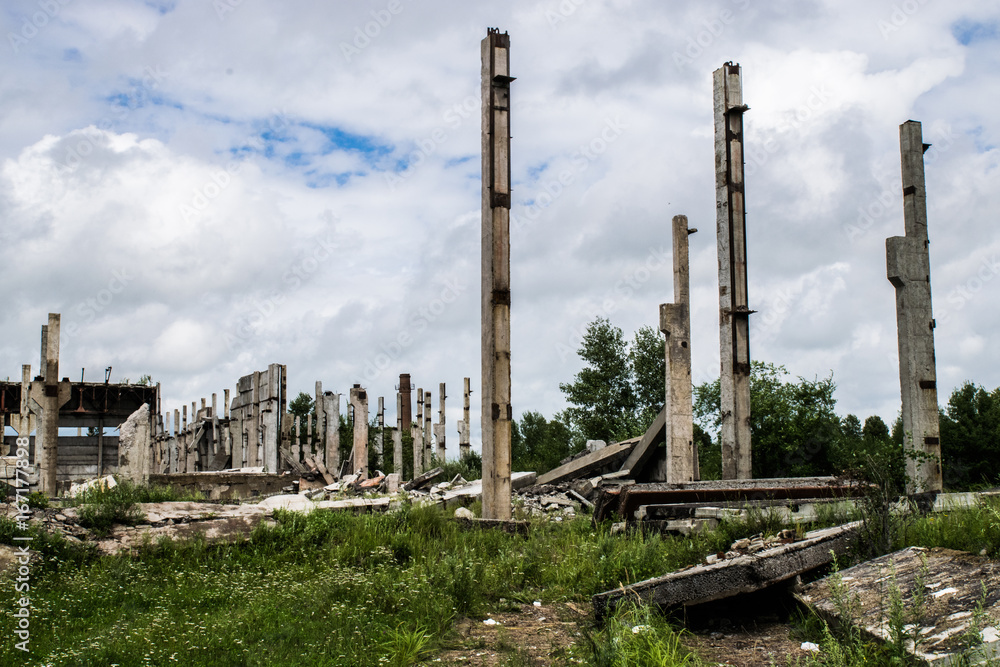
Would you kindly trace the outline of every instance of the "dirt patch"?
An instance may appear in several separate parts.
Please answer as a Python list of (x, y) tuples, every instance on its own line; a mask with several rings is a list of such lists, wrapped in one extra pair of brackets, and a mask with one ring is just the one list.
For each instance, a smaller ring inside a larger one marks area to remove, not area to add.
[(583, 639), (581, 627), (590, 612), (589, 605), (573, 603), (557, 603), (538, 606), (523, 603), (515, 610), (498, 612), (479, 619), (463, 618), (456, 622), (454, 639), (449, 642), (445, 650), (422, 664), (427, 665), (496, 666), (541, 666), (570, 664), (568, 652), (569, 647)]
[(685, 635), (684, 644), (694, 652), (708, 665), (730, 665), (736, 667), (768, 667), (772, 665), (795, 664), (797, 659), (803, 659), (813, 654), (801, 649), (801, 640), (790, 638), (791, 628), (788, 623), (773, 622), (747, 627), (741, 627), (730, 632), (713, 632), (705, 634)]

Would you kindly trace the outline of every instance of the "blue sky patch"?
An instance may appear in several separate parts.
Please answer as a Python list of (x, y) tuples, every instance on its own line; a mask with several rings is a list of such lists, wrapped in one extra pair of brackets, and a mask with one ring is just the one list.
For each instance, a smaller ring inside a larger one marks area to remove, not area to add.
[(975, 42), (998, 39), (998, 26), (997, 22), (986, 23), (973, 21), (966, 19), (962, 19), (952, 24), (951, 30), (953, 35), (957, 41), (966, 46)]
[(145, 4), (155, 10), (162, 15), (174, 10), (177, 4), (177, 0), (145, 0)]
[(315, 124), (303, 123), (302, 126), (320, 132), (327, 138), (328, 144), (321, 149), (321, 154), (325, 155), (338, 150), (361, 153), (366, 156), (369, 160), (389, 154), (393, 149), (392, 145), (381, 143), (374, 137), (352, 133), (333, 126), (324, 126)]
[(82, 62), (83, 58), (81, 53), (78, 49), (74, 48), (64, 49), (63, 56), (63, 60), (73, 62)]

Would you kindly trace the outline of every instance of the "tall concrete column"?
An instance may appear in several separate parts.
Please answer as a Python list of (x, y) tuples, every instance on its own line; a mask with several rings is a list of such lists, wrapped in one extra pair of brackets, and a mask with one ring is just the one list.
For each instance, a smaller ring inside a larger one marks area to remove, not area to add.
[(935, 325), (932, 309), (923, 153), (931, 146), (922, 142), (921, 123), (910, 120), (900, 126), (900, 140), (905, 236), (887, 238), (887, 277), (895, 288), (904, 445), (906, 452), (907, 493), (939, 492), (943, 489), (939, 425), (939, 411), (936, 388), (936, 369), (933, 332)]
[(463, 420), (459, 422), (459, 451), (460, 459), (463, 459), (469, 455), (471, 451), (470, 438), (470, 397), (471, 393), (470, 382), (470, 378), (464, 378), (463, 401)]
[(748, 305), (743, 136), (743, 114), (747, 109), (742, 100), (741, 71), (739, 64), (728, 63), (714, 72), (715, 155), (717, 202), (717, 230), (720, 304), (721, 414), (722, 479), (748, 479), (752, 477), (750, 417), (750, 383), (749, 316), (752, 312)]
[(397, 416), (396, 427), (393, 433), (394, 472), (402, 478), (404, 473), (403, 462), (403, 455), (402, 432), (403, 427), (402, 410), (402, 390), (397, 393), (397, 399), (396, 412)]
[(440, 383), (439, 388), (439, 403), (438, 422), (434, 427), (434, 436), (436, 441), (437, 451), (437, 456), (439, 465), (443, 464), (446, 460), (446, 435), (445, 431), (446, 425), (446, 383)]
[(682, 214), (673, 218), (674, 303), (660, 304), (660, 329), (665, 334), (666, 380), (665, 384), (667, 483), (683, 483), (699, 480), (697, 451), (693, 439), (693, 417), (690, 332), (689, 261), (688, 236), (698, 230), (688, 228), (688, 218)]
[(42, 427), (43, 441), (43, 454), (41, 458), (40, 490), (50, 496), (56, 496), (58, 489), (57, 477), (58, 457), (59, 386), (59, 367), (60, 315), (51, 313), (48, 316), (48, 324), (45, 328), (44, 375), (44, 397)]
[(294, 441), (291, 450), (291, 456), (294, 461), (299, 462), (302, 460), (301, 420), (301, 416), (296, 414), (294, 421)]
[[(181, 447), (182, 440), (181, 439), (180, 414), (179, 410), (175, 409), (173, 415), (173, 438), (171, 442), (171, 462), (170, 473), (176, 473), (185, 472), (184, 467), (183, 451)], [(234, 467), (240, 467), (243, 463), (236, 464), (234, 461)]]
[(416, 394), (417, 410), (416, 421), (411, 425), (412, 431), (414, 467), (414, 478), (424, 471), (424, 458), (423, 453), (424, 449), (423, 436), (423, 388), (418, 388)]
[(399, 379), (399, 393), (401, 400), (401, 414), (400, 426), (404, 432), (410, 432), (412, 421), (411, 392), (412, 392), (411, 379), (410, 374), (400, 374)]
[(260, 394), (260, 371), (254, 371), (253, 375), (251, 401), (252, 401), (248, 449), (247, 455), (248, 461), (247, 466), (254, 467), (261, 465), (261, 460), (259, 444), (260, 406), (261, 399)]
[(509, 220), (511, 201), (510, 155), (510, 84), (513, 80), (509, 70), (509, 35), (490, 28), (481, 45), (482, 159), (482, 388), (483, 519), (509, 520), (511, 515), (511, 435), (512, 409), (511, 403), (510, 292), (510, 251)]
[(316, 447), (310, 450), (310, 453), (325, 454), (326, 431), (324, 397), (321, 381), (316, 381), (315, 386), (314, 409), (316, 417)]
[(432, 392), (429, 390), (425, 392), (424, 401), (424, 457), (425, 467), (430, 468), (434, 456), (432, 430), (432, 419), (431, 408)]
[(354, 412), (353, 468), (353, 473), (359, 475), (361, 479), (367, 478), (368, 470), (368, 402), (366, 390), (357, 384), (350, 390), (350, 402)]
[(376, 460), (379, 466), (384, 466), (384, 461), (383, 457), (384, 449), (384, 432), (385, 428), (384, 421), (384, 416), (385, 412), (384, 405), (384, 397), (378, 397), (378, 404), (377, 418), (378, 422), (378, 431), (376, 435)]
[(332, 392), (325, 392), (322, 398), (325, 428), (324, 447), (325, 465), (332, 474), (339, 475), (340, 471), (340, 435), (339, 431), (340, 419), (340, 394)]

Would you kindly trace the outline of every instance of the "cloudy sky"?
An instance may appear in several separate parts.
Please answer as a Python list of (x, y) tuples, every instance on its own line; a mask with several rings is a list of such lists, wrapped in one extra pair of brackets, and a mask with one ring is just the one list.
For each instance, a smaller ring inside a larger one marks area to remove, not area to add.
[[(288, 364), (290, 396), (322, 379), (325, 389), (344, 392), (355, 382), (386, 398), (392, 422), (398, 373), (407, 372), (423, 387), (449, 386), (449, 442), (454, 445), (464, 375), (480, 390), (480, 200), (479, 43), (491, 25), (511, 34), (514, 206), (512, 240), (513, 401), (516, 414), (535, 409), (548, 416), (565, 406), (558, 384), (571, 380), (580, 367), (575, 351), (588, 321), (604, 314), (628, 334), (657, 322), (658, 304), (672, 300), (670, 217), (685, 213), (701, 232), (691, 237), (694, 380), (701, 383), (719, 374), (711, 73), (728, 60), (742, 64), (747, 130), (748, 241), (752, 358), (784, 364), (794, 376), (835, 378), (840, 411), (894, 419), (899, 405), (894, 292), (885, 275), (885, 237), (903, 234), (897, 126), (908, 119), (921, 120), (927, 144), (927, 183), (940, 399), (965, 380), (1000, 386), (1000, 253), (998, 165), (1000, 158), (1000, 2), (724, 0), (668, 3), (650, 0), (437, 1), (193, 0), (7, 0), (0, 10), (0, 377), (19, 378), (22, 362), (37, 368), (39, 329), (49, 312), (62, 312), (62, 376), (99, 380), (110, 365), (114, 382), (147, 374), (163, 384), (165, 409), (233, 388), (238, 377), (273, 362)], [(478, 442), (478, 392), (473, 397), (473, 440)]]

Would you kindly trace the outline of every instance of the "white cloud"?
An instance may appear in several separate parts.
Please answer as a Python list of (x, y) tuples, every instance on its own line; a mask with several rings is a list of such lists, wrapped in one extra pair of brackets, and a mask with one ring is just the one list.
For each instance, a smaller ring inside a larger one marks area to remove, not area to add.
[[(997, 228), (997, 41), (961, 45), (952, 32), (955, 21), (990, 19), (977, 2), (925, 3), (885, 38), (878, 26), (892, 11), (866, 2), (760, 3), (724, 0), (679, 9), (667, 3), (588, 0), (551, 22), (566, 2), (420, 5), (409, 0), (349, 61), (342, 50), (385, 4), (243, 2), (220, 19), (209, 3), (181, 0), (170, 12), (120, 0), (72, 3), (15, 54), (0, 83), (0, 287), (9, 297), (1, 317), (0, 374), (18, 375), (20, 364), (37, 360), (38, 327), (51, 310), (76, 327), (63, 349), (64, 375), (77, 366), (161, 380), (167, 409), (233, 386), (238, 376), (275, 362), (289, 364), (290, 392), (311, 391), (315, 379), (340, 392), (361, 381), (390, 405), (398, 372), (409, 372), (420, 387), (448, 382), (454, 410), (464, 375), (479, 389), (479, 43), (489, 25), (510, 31), (512, 45), (514, 210), (523, 225), (512, 241), (514, 406), (552, 414), (563, 406), (558, 384), (571, 379), (580, 362), (566, 353), (597, 308), (627, 331), (656, 323), (658, 304), (672, 299), (670, 266), (642, 272), (652, 252), (670, 249), (669, 218), (683, 212), (701, 232), (690, 239), (695, 380), (710, 380), (718, 361), (711, 71), (729, 59), (743, 64), (747, 120), (750, 301), (757, 310), (751, 353), (806, 377), (834, 375), (842, 410), (894, 419), (899, 399), (893, 290), (885, 278), (884, 237), (902, 233), (897, 125), (908, 118), (923, 120), (928, 152), (928, 194), (942, 402), (962, 379), (1000, 385), (1000, 353), (989, 341), (1000, 311), (1000, 281), (983, 281), (976, 272), (1000, 250)], [(37, 9), (35, 2), (16, 0), (0, 20), (4, 35)], [(684, 65), (672, 57), (699, 39), (707, 43)], [(410, 163), (391, 188), (385, 174)], [(621, 282), (643, 276), (625, 297)]]

